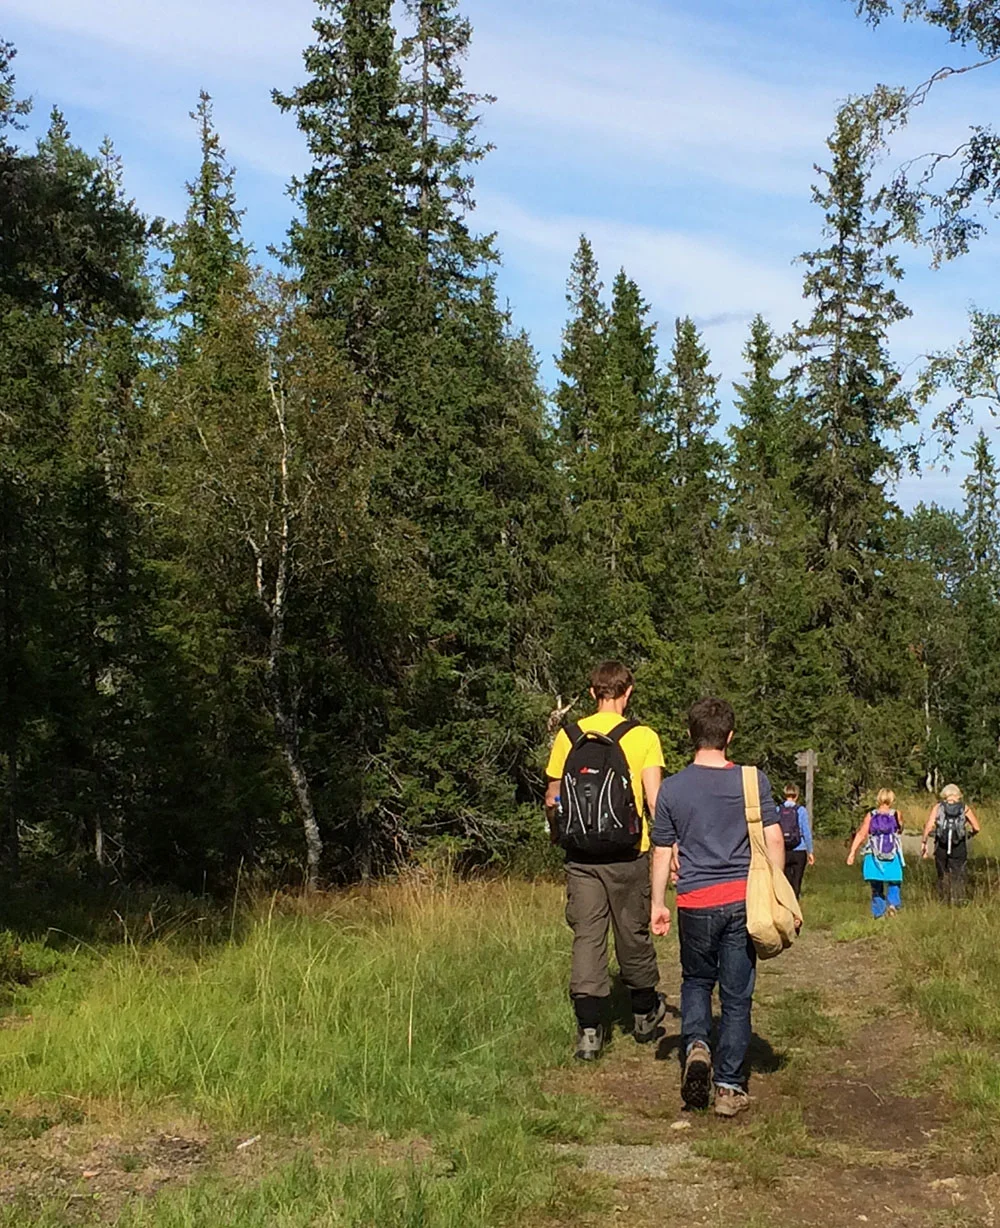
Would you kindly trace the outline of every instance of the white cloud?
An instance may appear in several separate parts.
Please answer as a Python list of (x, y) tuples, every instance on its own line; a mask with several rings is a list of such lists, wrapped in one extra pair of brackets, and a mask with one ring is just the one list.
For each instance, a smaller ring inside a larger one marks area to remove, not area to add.
[[(675, 315), (692, 314), (704, 330), (724, 387), (740, 374), (747, 319), (759, 309), (782, 331), (801, 313), (801, 274), (791, 259), (818, 240), (820, 219), (807, 194), (839, 101), (880, 78), (912, 83), (926, 75), (906, 28), (873, 38), (850, 18), (848, 4), (821, 10), (790, 0), (712, 6), (675, 0), (461, 0), (477, 28), (469, 71), (472, 87), (499, 95), (485, 123), (500, 152), (479, 170), (484, 189), (477, 223), (497, 231), (507, 262), (500, 286), (515, 298), (516, 319), (529, 323), (544, 355), (555, 347), (565, 314), (563, 286), (580, 231), (591, 235), (608, 283), (623, 264), (650, 299), (665, 342)], [(238, 169), (251, 213), (266, 216), (276, 242), (292, 207), (281, 197), (285, 181), (306, 162), (301, 136), (270, 102), (271, 86), (290, 87), (302, 79), (301, 49), (310, 41), (311, 0), (5, 0), (5, 15), (22, 47), (20, 85), (85, 112), (88, 125), (128, 135), (130, 178), (141, 187), (140, 206), (157, 210), (178, 199), (197, 155), (188, 115), (201, 85), (213, 92), (222, 139)], [(987, 247), (980, 245), (974, 260), (932, 276), (920, 268), (922, 257), (908, 256), (914, 275), (901, 289), (916, 315), (893, 333), (893, 350), (903, 364), (962, 335), (968, 299), (994, 306)], [(896, 146), (894, 159), (946, 144), (975, 114), (995, 110), (996, 91), (978, 75), (954, 90), (941, 89)]]
[[(254, 81), (267, 80), (276, 62), (298, 62), (301, 49), (306, 43), (315, 7), (307, 0), (172, 0), (168, 3), (152, 3), (142, 0), (5, 0), (5, 15), (76, 40), (92, 41), (190, 72), (210, 71), (216, 75)], [(116, 67), (113, 60), (106, 66), (112, 74)], [(84, 47), (78, 42), (74, 45), (85, 54)]]

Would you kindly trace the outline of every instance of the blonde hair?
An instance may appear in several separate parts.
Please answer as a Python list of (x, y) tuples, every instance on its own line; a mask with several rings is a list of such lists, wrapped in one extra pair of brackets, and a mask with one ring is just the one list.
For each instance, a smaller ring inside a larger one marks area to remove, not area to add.
[(947, 784), (941, 791), (940, 796), (941, 800), (946, 802), (951, 801), (958, 801), (962, 800), (962, 790), (955, 784)]
[(893, 806), (895, 802), (895, 793), (890, 789), (882, 789), (878, 792), (877, 799), (877, 805), (880, 807), (884, 805)]
[(798, 786), (794, 784), (790, 783), (784, 786), (784, 796), (788, 799), (798, 799), (800, 795)]

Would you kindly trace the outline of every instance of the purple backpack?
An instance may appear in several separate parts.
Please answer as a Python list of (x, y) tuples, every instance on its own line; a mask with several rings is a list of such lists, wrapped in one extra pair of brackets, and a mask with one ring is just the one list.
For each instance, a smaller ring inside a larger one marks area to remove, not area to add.
[(803, 840), (799, 817), (799, 807), (797, 803), (786, 802), (777, 807), (778, 817), (783, 836), (786, 851), (794, 851)]
[(873, 811), (870, 818), (868, 850), (876, 860), (889, 861), (895, 858), (899, 850), (899, 824), (895, 810), (888, 813)]

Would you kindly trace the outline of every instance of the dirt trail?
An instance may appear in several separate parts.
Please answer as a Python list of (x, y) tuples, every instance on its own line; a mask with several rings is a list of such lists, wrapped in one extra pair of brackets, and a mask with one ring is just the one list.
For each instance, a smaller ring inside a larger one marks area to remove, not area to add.
[[(888, 981), (890, 957), (878, 942), (835, 943), (827, 933), (810, 933), (780, 959), (761, 965), (756, 998), (750, 1112), (733, 1122), (719, 1121), (709, 1114), (682, 1112), (679, 1096), (679, 1021), (673, 1012), (655, 1052), (640, 1047), (619, 1032), (599, 1067), (563, 1071), (553, 1083), (561, 1090), (596, 1096), (606, 1114), (598, 1142), (563, 1149), (605, 1191), (613, 1208), (577, 1222), (595, 1226), (703, 1225), (730, 1228), (844, 1228), (866, 1223), (892, 1228), (1000, 1228), (1000, 1176), (974, 1175), (980, 1167), (962, 1137), (945, 1093), (927, 1090), (920, 1074), (934, 1051), (935, 1038), (896, 1003)], [(660, 962), (671, 1007), (679, 1001), (679, 971), (673, 945)]]

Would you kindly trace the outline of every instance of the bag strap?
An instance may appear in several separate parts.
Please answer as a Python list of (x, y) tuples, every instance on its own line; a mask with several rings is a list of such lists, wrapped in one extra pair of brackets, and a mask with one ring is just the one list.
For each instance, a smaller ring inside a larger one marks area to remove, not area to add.
[(748, 826), (752, 824), (762, 824), (762, 818), (757, 768), (753, 766), (743, 766), (741, 770), (745, 813)]
[(619, 744), (625, 735), (633, 729), (638, 727), (638, 722), (632, 719), (625, 719), (607, 734), (608, 739), (614, 743)]
[(760, 799), (758, 774), (756, 766), (742, 766), (741, 771), (745, 813), (751, 853), (751, 870), (758, 865), (771, 863), (765, 840)]

